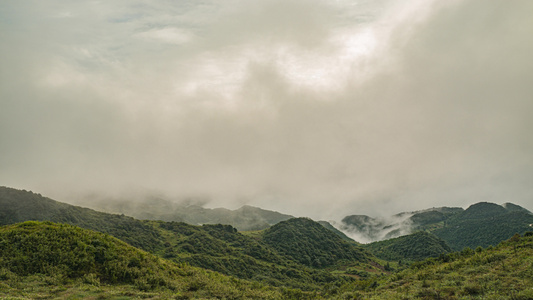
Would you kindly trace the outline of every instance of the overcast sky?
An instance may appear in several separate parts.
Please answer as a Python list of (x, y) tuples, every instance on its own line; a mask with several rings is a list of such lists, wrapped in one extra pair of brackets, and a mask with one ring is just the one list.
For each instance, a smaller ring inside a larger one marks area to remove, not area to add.
[(170, 199), (197, 197), (212, 199), (208, 206), (234, 208), (247, 204), (318, 219), (339, 219), (348, 214), (386, 214), (438, 206), (467, 206), (478, 201), (512, 202), (533, 210), (533, 1), (527, 0), (432, 0), (284, 0), (126, 1), (6, 0), (0, 2), (0, 185), (32, 190), (64, 202), (89, 193), (108, 195), (141, 195), (154, 192)]

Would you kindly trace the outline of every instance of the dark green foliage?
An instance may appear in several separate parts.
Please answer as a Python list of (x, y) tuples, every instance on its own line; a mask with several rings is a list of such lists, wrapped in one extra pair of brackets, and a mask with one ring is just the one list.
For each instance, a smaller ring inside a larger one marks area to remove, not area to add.
[(408, 260), (422, 260), (431, 257), (439, 257), (440, 255), (448, 253), (452, 251), (445, 241), (432, 234), (425, 232), (418, 232), (413, 234), (400, 237), (383, 241), (375, 242), (363, 246), (378, 257), (382, 259), (391, 261)]
[(204, 225), (200, 227), (176, 222), (158, 222), (160, 227), (178, 233), (184, 234), (172, 248), (172, 253), (178, 253), (176, 260), (187, 262), (192, 265), (247, 279), (263, 281), (276, 286), (282, 286), (295, 287), (308, 290), (317, 288), (321, 283), (337, 280), (345, 281), (344, 279), (338, 278), (324, 271), (311, 269), (286, 256), (280, 255), (277, 250), (257, 239), (246, 236), (238, 232), (232, 227), (228, 225)]
[(495, 245), (502, 241), (510, 238), (517, 232), (522, 234), (531, 229), (529, 225), (533, 223), (533, 215), (528, 212), (516, 210), (508, 211), (501, 207), (503, 211), (492, 206), (487, 206), (489, 209), (485, 211), (475, 210), (486, 217), (481, 219), (475, 214), (467, 209), (464, 214), (458, 214), (452, 219), (448, 221), (448, 226), (433, 231), (433, 233), (446, 241), (452, 249), (459, 250), (465, 247), (475, 248), (479, 246), (486, 248), (490, 245)]
[(459, 215), (456, 217), (462, 219), (467, 219), (471, 220), (476, 219), (482, 219), (491, 218), (495, 216), (504, 214), (508, 212), (508, 210), (501, 206), (497, 204), (486, 202), (481, 202), (472, 205)]
[(279, 252), (304, 265), (317, 268), (321, 268), (331, 266), (342, 260), (368, 262), (370, 255), (363, 249), (345, 241), (338, 236), (332, 233), (321, 225), (307, 218), (294, 218), (277, 224), (266, 230), (263, 235), (264, 242)]
[(437, 223), (442, 221), (446, 219), (446, 215), (443, 212), (439, 211), (424, 211), (426, 212), (421, 212), (414, 215), (410, 217), (410, 219), (416, 227), (417, 226), (422, 226)]
[(495, 245), (504, 240), (508, 239), (517, 232), (522, 233), (532, 228), (529, 225), (533, 223), (533, 215), (527, 210), (515, 204), (507, 203), (502, 206), (493, 203), (481, 202), (472, 205), (464, 211), (454, 211), (450, 213), (446, 211), (439, 210), (444, 214), (440, 215), (436, 212), (430, 211), (413, 215), (411, 218), (413, 222), (420, 229), (427, 230), (446, 241), (451, 248), (455, 250), (460, 250), (467, 246), (473, 249), (479, 246), (484, 247), (491, 245)]
[(65, 276), (69, 278), (79, 278), (88, 274), (95, 274), (97, 279), (101, 282), (114, 283), (136, 283), (140, 278), (150, 274), (160, 274), (152, 279), (150, 284), (157, 286), (167, 286), (164, 276), (170, 275), (158, 263), (159, 259), (138, 250), (110, 236), (86, 230), (66, 224), (43, 223), (30, 221), (23, 223), (0, 228), (0, 267), (21, 276), (34, 274), (57, 275)]

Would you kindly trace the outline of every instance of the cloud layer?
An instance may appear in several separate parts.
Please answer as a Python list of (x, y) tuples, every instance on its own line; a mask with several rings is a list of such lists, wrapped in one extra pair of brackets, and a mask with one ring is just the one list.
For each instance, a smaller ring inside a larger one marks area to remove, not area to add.
[(315, 218), (340, 218), (348, 214), (386, 214), (435, 206), (462, 206), (479, 201), (512, 202), (533, 208), (533, 117), (533, 24), (530, 17), (533, 5), (530, 1), (409, 1), (337, 1), (234, 1), (217, 2), (129, 1), (71, 3), (59, 0), (54, 3), (7, 1), (0, 5), (0, 184), (29, 189), (63, 200), (89, 192), (109, 194), (157, 192), (177, 200), (183, 197), (206, 197), (212, 199), (211, 206), (236, 206), (246, 203), (298, 215), (308, 215)]

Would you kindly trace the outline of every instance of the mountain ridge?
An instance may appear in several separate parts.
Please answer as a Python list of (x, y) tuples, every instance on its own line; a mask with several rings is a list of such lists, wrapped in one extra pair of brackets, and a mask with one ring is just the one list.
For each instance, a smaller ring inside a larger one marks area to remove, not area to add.
[(511, 203), (498, 204), (487, 202), (480, 202), (470, 205), (467, 209), (448, 207), (432, 208), (420, 211), (400, 213), (392, 216), (389, 220), (373, 218), (365, 215), (351, 215), (344, 218), (340, 227), (345, 232), (353, 236), (358, 234), (371, 240), (385, 240), (418, 231), (427, 231), (445, 240), (452, 249), (459, 250), (465, 247), (475, 248), (479, 246), (486, 247), (497, 244), (501, 241), (506, 240), (516, 233), (522, 234), (531, 229), (533, 222), (533, 214), (528, 210), (518, 205)]
[(294, 216), (249, 205), (245, 205), (233, 210), (225, 208), (205, 208), (200, 204), (204, 201), (191, 199), (182, 201), (175, 202), (159, 197), (145, 197), (141, 199), (103, 198), (93, 196), (77, 203), (83, 203), (83, 205), (88, 205), (93, 209), (112, 213), (123, 214), (142, 220), (155, 220), (183, 222), (194, 225), (213, 224), (226, 224), (231, 225), (241, 231), (256, 230), (265, 229), (277, 223), (294, 217)]

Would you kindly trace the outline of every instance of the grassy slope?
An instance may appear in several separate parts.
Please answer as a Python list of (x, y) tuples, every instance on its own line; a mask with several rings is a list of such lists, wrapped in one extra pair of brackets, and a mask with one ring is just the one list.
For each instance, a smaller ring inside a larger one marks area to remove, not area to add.
[(77, 299), (81, 298), (118, 299), (140, 298), (167, 299), (213, 298), (218, 299), (419, 299), (532, 299), (533, 292), (533, 236), (523, 237), (516, 236), (494, 248), (462, 251), (448, 254), (439, 258), (412, 264), (410, 268), (391, 274), (353, 282), (344, 285), (326, 284), (319, 290), (309, 293), (286, 289), (278, 289), (229, 277), (181, 264), (175, 264), (134, 248), (110, 236), (68, 225), (36, 222), (25, 223), (0, 227), (0, 297), (24, 299)]
[(45, 297), (67, 297), (76, 293), (79, 298), (83, 295), (138, 296), (142, 295), (161, 298), (179, 297), (188, 298), (255, 298), (273, 299), (282, 297), (279, 292), (256, 283), (254, 284), (182, 264), (175, 264), (135, 248), (111, 236), (65, 224), (45, 223), (34, 221), (0, 227), (0, 297), (25, 297), (30, 298)]
[(425, 261), (413, 264), (408, 269), (376, 279), (361, 281), (341, 287), (338, 292), (339, 299), (352, 297), (358, 299), (514, 299), (533, 299), (533, 236), (521, 237), (514, 236), (510, 240), (503, 242), (496, 247), (485, 249), (479, 248), (475, 251), (470, 249), (449, 254), (438, 259), (429, 259)]

